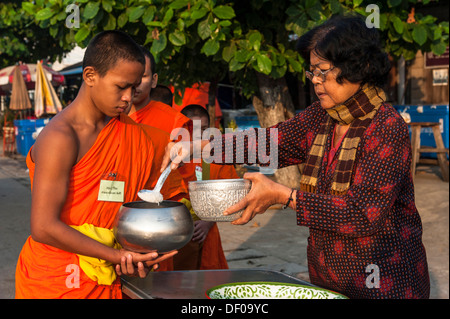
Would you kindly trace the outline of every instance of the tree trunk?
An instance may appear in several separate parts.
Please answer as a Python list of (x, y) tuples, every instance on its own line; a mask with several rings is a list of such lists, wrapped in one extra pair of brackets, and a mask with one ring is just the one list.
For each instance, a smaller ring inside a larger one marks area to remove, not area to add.
[(207, 109), (209, 114), (210, 120), (210, 127), (215, 127), (215, 120), (216, 122), (215, 113), (215, 102), (217, 94), (218, 81), (216, 80), (215, 80), (210, 81), (210, 82), (208, 94), (208, 104)]
[[(257, 78), (260, 96), (253, 96), (253, 105), (257, 113), (261, 127), (269, 127), (293, 117), (295, 114), (295, 110), (286, 82), (284, 78), (277, 79), (273, 79), (266, 75), (257, 72)], [(299, 166), (292, 166), (276, 170), (275, 178), (278, 183), (291, 187), (299, 187), (300, 175)]]

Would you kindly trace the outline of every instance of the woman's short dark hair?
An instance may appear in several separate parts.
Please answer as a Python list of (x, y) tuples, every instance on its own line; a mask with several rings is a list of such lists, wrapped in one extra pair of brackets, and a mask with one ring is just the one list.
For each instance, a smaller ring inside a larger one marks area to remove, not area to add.
[(381, 87), (386, 84), (388, 76), (391, 66), (387, 55), (381, 47), (380, 42), (379, 34), (376, 28), (369, 28), (361, 17), (352, 15), (353, 16), (335, 16), (323, 24), (314, 28), (302, 36), (297, 43), (297, 50), (306, 60), (310, 60), (310, 52), (312, 51), (320, 57), (331, 62), (336, 67), (340, 69), (341, 71), (336, 80), (340, 84), (345, 79), (353, 83), (362, 82)]

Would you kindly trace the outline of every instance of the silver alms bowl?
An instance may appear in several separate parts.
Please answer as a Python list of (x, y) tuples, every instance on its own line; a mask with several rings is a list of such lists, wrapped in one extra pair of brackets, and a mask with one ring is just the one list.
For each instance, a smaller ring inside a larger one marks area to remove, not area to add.
[(194, 226), (191, 214), (184, 204), (174, 201), (164, 201), (159, 204), (141, 201), (123, 203), (115, 219), (113, 226), (113, 231), (116, 238), (123, 248), (131, 251), (143, 253), (154, 251), (161, 253), (166, 253), (170, 251), (179, 249), (186, 245), (192, 238)]
[(222, 179), (220, 180), (190, 181), (188, 185), (192, 207), (198, 217), (203, 220), (208, 221), (231, 221), (235, 220), (241, 216), (243, 211), (238, 212), (234, 214), (226, 216), (222, 214), (227, 208), (237, 203), (247, 195), (251, 188), (251, 181), (243, 179)]

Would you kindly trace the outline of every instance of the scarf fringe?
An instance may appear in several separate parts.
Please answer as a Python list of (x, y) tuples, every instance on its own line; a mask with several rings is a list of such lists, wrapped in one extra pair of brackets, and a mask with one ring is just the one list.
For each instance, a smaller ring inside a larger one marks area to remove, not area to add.
[[(308, 184), (300, 184), (300, 191), (305, 192), (312, 193), (316, 193), (317, 188), (315, 186)], [(340, 191), (332, 189), (331, 188), (330, 194), (333, 195), (338, 196), (342, 196), (346, 195), (348, 190), (347, 189), (345, 190)]]

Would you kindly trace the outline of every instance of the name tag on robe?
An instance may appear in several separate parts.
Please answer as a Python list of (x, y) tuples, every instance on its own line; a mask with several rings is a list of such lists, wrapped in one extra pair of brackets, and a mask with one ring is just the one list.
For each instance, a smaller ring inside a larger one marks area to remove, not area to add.
[(99, 189), (98, 198), (99, 201), (120, 202), (124, 202), (124, 195), (125, 183), (124, 181), (110, 180), (101, 180)]

